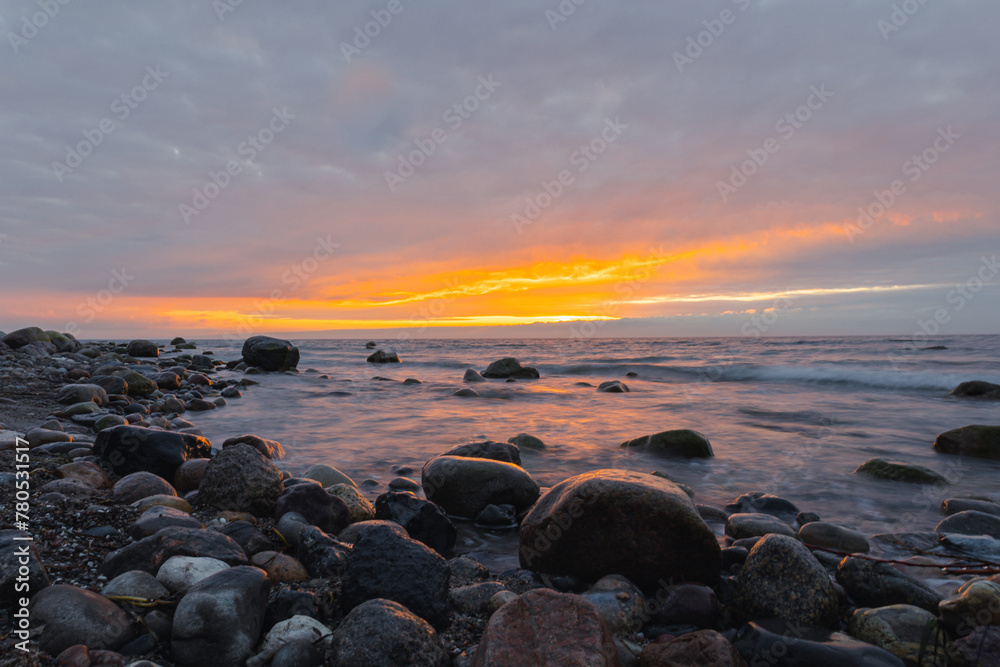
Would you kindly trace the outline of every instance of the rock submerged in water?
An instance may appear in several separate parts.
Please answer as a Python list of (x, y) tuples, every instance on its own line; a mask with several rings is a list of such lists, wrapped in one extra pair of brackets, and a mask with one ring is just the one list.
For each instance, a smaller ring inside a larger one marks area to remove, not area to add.
[(540, 376), (539, 372), (534, 367), (525, 367), (515, 358), (511, 357), (507, 357), (490, 363), (488, 366), (481, 374), (483, 378), (502, 379), (506, 379), (510, 378), (519, 379), (538, 379)]
[(880, 458), (872, 458), (860, 465), (853, 473), (858, 474), (864, 474), (881, 479), (923, 484), (949, 483), (945, 477), (927, 468), (896, 461), (890, 461)]
[(754, 513), (767, 514), (777, 517), (786, 523), (791, 524), (795, 522), (799, 513), (798, 509), (792, 502), (777, 496), (758, 491), (742, 494), (732, 500), (725, 506), (725, 510), (730, 513)]
[(645, 590), (653, 590), (664, 581), (691, 581), (712, 585), (718, 581), (721, 567), (721, 550), (713, 532), (701, 518), (687, 495), (672, 482), (652, 475), (620, 470), (599, 470), (570, 478), (551, 488), (532, 508), (521, 524), (519, 556), (522, 567), (553, 575), (574, 575), (591, 582), (611, 573), (624, 576)]
[(466, 370), (463, 376), (463, 382), (485, 382), (486, 380), (479, 372), (471, 368)]
[(628, 393), (631, 391), (626, 384), (618, 380), (614, 380), (601, 383), (597, 388), (597, 392), (610, 393)]
[(992, 459), (1000, 459), (1000, 426), (978, 425), (969, 425), (940, 434), (933, 445), (934, 450), (942, 453), (955, 454), (974, 457)]
[(521, 465), (520, 453), (517, 445), (509, 442), (503, 443), (492, 441), (479, 441), (456, 446), (441, 454), (441, 456), (454, 456), (472, 458), (480, 458), (513, 463), (517, 465)]
[(400, 363), (400, 360), (396, 352), (388, 352), (381, 350), (377, 350), (367, 357), (366, 361), (369, 363), (381, 364), (390, 363)]
[(1000, 400), (1000, 385), (984, 381), (975, 380), (964, 382), (955, 387), (949, 394), (949, 396), (978, 398), (985, 399)]
[(934, 530), (939, 533), (954, 533), (973, 536), (984, 535), (1000, 540), (1000, 516), (974, 510), (966, 510), (948, 516), (937, 525)]
[(514, 445), (519, 449), (524, 449), (541, 450), (546, 448), (545, 444), (541, 439), (527, 433), (520, 433), (509, 438), (508, 442)]
[(266, 336), (254, 336), (245, 341), (242, 348), (242, 357), (245, 363), (259, 368), (266, 371), (283, 371), (296, 368), (300, 357), (298, 348), (292, 345), (290, 341), (278, 339)]
[(150, 472), (165, 479), (172, 479), (177, 469), (188, 459), (211, 458), (211, 444), (206, 438), (190, 434), (149, 429), (136, 426), (121, 425), (101, 431), (97, 436), (94, 447), (94, 454), (110, 464), (115, 473), (123, 475), (141, 471)]
[(714, 454), (710, 443), (704, 435), (696, 431), (688, 429), (676, 429), (637, 438), (621, 443), (620, 447), (634, 449), (659, 455), (689, 458), (712, 458)]
[(473, 519), (488, 505), (512, 505), (520, 512), (528, 508), (538, 499), (540, 492), (539, 486), (524, 469), (515, 464), (490, 459), (455, 456), (439, 456), (430, 460), (422, 469), (421, 484), (427, 497), (450, 514), (466, 518)]

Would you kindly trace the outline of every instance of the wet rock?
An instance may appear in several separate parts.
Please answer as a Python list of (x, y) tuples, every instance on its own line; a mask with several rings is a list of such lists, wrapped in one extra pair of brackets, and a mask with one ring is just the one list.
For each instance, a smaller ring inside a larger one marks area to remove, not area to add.
[(507, 528), (511, 528), (516, 526), (516, 508), (512, 505), (499, 505), (489, 504), (475, 517), (475, 525), (480, 526)]
[(316, 464), (311, 466), (303, 473), (302, 477), (316, 481), (324, 488), (332, 486), (339, 483), (345, 483), (353, 486), (357, 486), (351, 478), (339, 470), (331, 466), (322, 464)]
[(1000, 625), (1000, 581), (989, 579), (973, 579), (963, 584), (953, 596), (941, 601), (939, 605), (939, 611), (943, 623), (956, 632), (959, 636), (966, 635), (979, 625)]
[(748, 618), (778, 617), (789, 622), (796, 622), (833, 627), (838, 619), (838, 601), (836, 592), (826, 571), (805, 546), (795, 539), (783, 535), (771, 534), (763, 537), (755, 544), (738, 576), (738, 606)]
[(252, 556), (258, 553), (272, 548), (272, 542), (257, 527), (247, 521), (235, 520), (227, 523), (217, 530), (233, 540), (241, 547), (248, 556)]
[(479, 393), (471, 389), (467, 388), (463, 388), (455, 391), (451, 396), (464, 397), (478, 397), (481, 395)]
[(293, 557), (273, 551), (262, 551), (255, 554), (251, 559), (252, 564), (266, 571), (270, 579), (276, 583), (292, 582), (309, 579), (309, 574), (304, 565)]
[(866, 537), (861, 533), (835, 524), (819, 521), (804, 524), (798, 532), (798, 538), (805, 544), (816, 547), (822, 547), (848, 553), (866, 553), (870, 551), (870, 546)]
[(165, 372), (163, 373), (158, 373), (151, 376), (152, 381), (156, 383), (157, 387), (162, 391), (172, 391), (180, 389), (181, 385), (180, 377), (177, 374), (169, 372)]
[(699, 516), (687, 495), (670, 481), (652, 475), (620, 470), (601, 470), (573, 477), (555, 486), (538, 501), (522, 522), (520, 534), (520, 560), (522, 567), (552, 574), (571, 574), (592, 581), (609, 574), (621, 574), (645, 590), (655, 589), (661, 580), (692, 581), (713, 585), (718, 580), (721, 564), (720, 548), (712, 531)]
[(388, 352), (381, 350), (377, 350), (367, 357), (366, 361), (369, 363), (381, 364), (388, 363), (400, 363), (400, 360), (396, 352)]
[(158, 388), (155, 382), (150, 378), (135, 371), (126, 371), (121, 374), (122, 379), (127, 383), (127, 395), (134, 397), (145, 397), (155, 392)]
[(976, 425), (969, 425), (940, 434), (933, 445), (934, 450), (944, 453), (991, 459), (1000, 459), (1000, 426)]
[(282, 491), (275, 504), (274, 517), (279, 520), (287, 512), (294, 512), (300, 515), (311, 524), (317, 526), (325, 532), (337, 534), (351, 523), (350, 509), (342, 499), (329, 493), (318, 485), (306, 483), (293, 486)]
[(135, 630), (128, 616), (112, 602), (97, 594), (74, 586), (58, 584), (45, 588), (34, 595), (30, 607), (31, 628), (39, 632), (38, 645), (44, 651), (52, 655), (57, 655), (68, 647), (81, 643), (93, 649), (117, 649), (136, 637)]
[(296, 367), (299, 360), (299, 350), (288, 341), (265, 336), (254, 336), (245, 341), (242, 348), (242, 358), (248, 365), (257, 367), (266, 371), (285, 371)]
[(116, 502), (127, 504), (133, 503), (149, 496), (163, 494), (174, 496), (176, 495), (174, 488), (163, 478), (153, 473), (140, 471), (125, 475), (113, 486), (112, 495)]
[(269, 588), (266, 572), (254, 567), (234, 567), (204, 579), (190, 589), (178, 605), (174, 617), (171, 647), (174, 661), (194, 667), (234, 667), (244, 664), (260, 637)]
[(190, 459), (211, 457), (211, 444), (207, 439), (193, 434), (170, 432), (124, 425), (102, 430), (97, 436), (94, 447), (94, 454), (110, 464), (116, 474), (123, 475), (141, 471), (149, 472), (166, 479), (172, 479), (177, 469), (181, 464)]
[(441, 454), (441, 456), (453, 456), (471, 458), (479, 458), (512, 463), (519, 466), (521, 462), (519, 449), (515, 444), (490, 441), (483, 441), (459, 445)]
[(732, 644), (720, 633), (709, 629), (688, 633), (665, 643), (651, 643), (642, 650), (640, 661), (641, 667), (699, 667), (705, 665), (721, 667), (746, 667), (746, 663)]
[(860, 465), (853, 473), (858, 474), (864, 474), (882, 479), (922, 484), (948, 483), (945, 477), (927, 468), (896, 461), (890, 461), (880, 458), (872, 458)]
[(236, 444), (246, 444), (252, 446), (267, 458), (273, 460), (277, 460), (283, 458), (285, 454), (285, 450), (279, 442), (262, 438), (252, 434), (245, 434), (226, 439), (223, 443), (223, 449)]
[(487, 581), (491, 578), (490, 571), (484, 565), (473, 559), (465, 556), (458, 556), (449, 560), (450, 580), (450, 586), (463, 586), (475, 583)]
[(467, 369), (464, 374), (463, 381), (468, 382), (486, 382), (485, 378), (477, 371), (473, 369)]
[(733, 645), (750, 665), (774, 665), (778, 667), (838, 667), (847, 665), (861, 667), (903, 667), (903, 662), (888, 651), (825, 629), (811, 628), (795, 622), (785, 623), (751, 622), (740, 628), (733, 640)]
[[(30, 597), (50, 585), (49, 576), (43, 564), (38, 550), (34, 542), (21, 539), (29, 536), (25, 533), (14, 529), (2, 529), (0, 533), (0, 604), (7, 606), (24, 597)], [(22, 568), (28, 569), (26, 583), (24, 578)], [(16, 589), (23, 588), (24, 582), (28, 585), (28, 591)], [(17, 577), (21, 577), (20, 583)]]
[(688, 429), (677, 429), (637, 438), (621, 443), (621, 447), (647, 452), (663, 456), (687, 458), (712, 458), (714, 454), (708, 439), (701, 433)]
[(100, 387), (109, 395), (126, 395), (128, 391), (128, 386), (126, 381), (122, 377), (107, 375), (102, 376), (96, 376), (92, 378), (91, 383)]
[(344, 602), (347, 608), (352, 608), (367, 600), (383, 598), (401, 603), (437, 628), (448, 626), (448, 608), (449, 570), (447, 561), (423, 544), (407, 537), (402, 537), (393, 529), (383, 526), (372, 526), (362, 533), (347, 558), (347, 565), (342, 582)]
[(612, 631), (627, 634), (639, 631), (648, 619), (646, 612), (646, 600), (636, 586), (626, 578), (619, 575), (608, 575), (600, 579), (581, 595), (597, 609)]
[(948, 664), (944, 643), (944, 635), (934, 614), (918, 607), (903, 604), (865, 610), (857, 610), (849, 621), (848, 630), (851, 635), (870, 644), (883, 648), (908, 663), (943, 667)]
[(361, 493), (355, 486), (344, 484), (336, 484), (326, 489), (327, 492), (341, 499), (347, 505), (352, 523), (374, 519), (375, 518), (375, 509), (372, 503), (366, 498)]
[(627, 393), (631, 391), (626, 384), (617, 380), (604, 382), (598, 385), (597, 390), (598, 392), (611, 393)]
[(236, 542), (220, 533), (209, 530), (167, 527), (150, 536), (111, 552), (105, 558), (100, 568), (100, 574), (112, 578), (130, 570), (141, 570), (155, 574), (166, 560), (175, 555), (212, 557), (232, 565), (245, 565), (248, 561), (245, 553)]
[(334, 539), (315, 526), (308, 526), (300, 530), (296, 553), (299, 560), (307, 569), (312, 578), (320, 577), (331, 578), (341, 576), (347, 566), (347, 557), (351, 547)]
[(577, 595), (565, 594), (545, 589), (536, 589), (528, 592), (500, 607), (490, 618), (474, 656), (472, 666), (479, 667), (509, 665), (540, 665), (557, 663), (569, 665), (620, 665), (617, 651), (610, 628), (598, 611), (591, 603)]
[(481, 373), (482, 377), (487, 378), (496, 378), (503, 379), (507, 378), (522, 379), (536, 379), (540, 377), (539, 372), (534, 367), (523, 367), (516, 358), (508, 357), (490, 363), (486, 369)]
[(339, 667), (380, 667), (384, 665), (412, 665), (422, 667), (446, 667), (451, 664), (451, 659), (433, 628), (423, 619), (414, 614), (405, 606), (386, 599), (373, 599), (363, 603), (351, 610), (335, 631), (331, 643), (333, 660), (327, 663)]
[(472, 519), (489, 504), (513, 504), (519, 512), (531, 507), (539, 496), (539, 486), (524, 469), (514, 464), (489, 459), (454, 456), (439, 456), (429, 461), (422, 470), (421, 484), (428, 499), (434, 502), (450, 514)]
[(198, 491), (198, 503), (222, 510), (248, 511), (258, 516), (271, 515), (275, 508), (275, 504), (283, 490), (283, 482), (281, 473), (272, 462), (252, 446), (245, 444), (236, 444), (225, 448), (207, 464)]
[(952, 390), (949, 394), (950, 396), (978, 398), (985, 399), (1000, 399), (1000, 385), (984, 381), (975, 380), (961, 383)]
[(983, 500), (969, 499), (961, 499), (953, 498), (944, 500), (942, 504), (942, 510), (946, 515), (950, 515), (969, 510), (973, 510), (997, 516), (1000, 516), (1000, 504)]
[(954, 533), (966, 535), (986, 535), (1000, 540), (1000, 516), (990, 514), (975, 510), (967, 510), (950, 515), (939, 523), (934, 530), (939, 533)]
[[(660, 625), (692, 625), (699, 628), (715, 628), (718, 622), (721, 610), (716, 594), (711, 587), (694, 584), (681, 584), (668, 590), (662, 589), (657, 591), (655, 600), (651, 600), (647, 605), (647, 611), (652, 611), (652, 621)], [(667, 597), (660, 600), (665, 592)]]
[(450, 591), (449, 597), (451, 606), (459, 613), (479, 616), (491, 613), (489, 603), (493, 596), (505, 589), (504, 585), (496, 582), (481, 582), (465, 586), (453, 587)]
[(768, 514), (776, 517), (789, 524), (794, 522), (799, 512), (798, 508), (791, 502), (783, 498), (761, 492), (754, 492), (741, 495), (730, 501), (724, 508), (729, 513), (751, 513)]
[(542, 440), (532, 435), (525, 433), (520, 433), (509, 438), (508, 442), (515, 445), (520, 449), (541, 450), (546, 448), (546, 446)]
[(417, 497), (409, 493), (391, 491), (376, 498), (374, 519), (394, 521), (404, 528), (409, 536), (442, 554), (450, 553), (457, 539), (457, 529), (441, 508), (434, 503)]
[(103, 406), (107, 405), (109, 401), (107, 393), (102, 387), (95, 384), (70, 384), (62, 387), (57, 395), (56, 400), (61, 404), (68, 405), (83, 402), (93, 402), (99, 406)]
[(858, 605), (866, 607), (882, 607), (899, 604), (913, 605), (924, 609), (932, 613), (937, 613), (941, 596), (922, 582), (886, 564), (855, 557), (845, 557), (837, 567), (836, 579)]
[(265, 632), (269, 632), (274, 626), (297, 616), (305, 616), (315, 619), (319, 612), (319, 607), (315, 593), (308, 591), (290, 589), (280, 589), (270, 598), (265, 611), (264, 628)]
[(365, 346), (366, 349), (373, 349), (377, 347), (377, 343), (374, 341), (368, 341)]
[(228, 564), (213, 558), (203, 557), (174, 556), (166, 560), (160, 567), (156, 575), (156, 580), (173, 593), (186, 591), (199, 582), (214, 574), (230, 568)]
[(132, 597), (150, 600), (167, 599), (171, 592), (150, 573), (136, 570), (126, 572), (114, 578), (103, 587), (101, 594), (106, 597)]
[(389, 490), (394, 491), (405, 491), (418, 496), (423, 493), (423, 490), (419, 483), (404, 477), (395, 477), (386, 485)]
[(1000, 667), (1000, 626), (978, 626), (972, 633), (949, 644), (948, 649), (952, 667)]
[(207, 458), (195, 458), (183, 462), (176, 470), (173, 477), (173, 485), (176, 491), (180, 494), (184, 494), (198, 489), (204, 474), (205, 470), (211, 459)]
[(171, 527), (177, 527), (199, 529), (203, 527), (199, 520), (180, 510), (164, 506), (155, 506), (145, 511), (128, 529), (129, 536), (136, 540), (139, 540), (152, 535), (164, 528)]
[(155, 344), (147, 340), (136, 339), (129, 342), (126, 348), (126, 353), (133, 357), (159, 357), (159, 350)]
[(729, 516), (726, 522), (725, 530), (726, 534), (735, 539), (741, 539), (761, 536), (773, 533), (795, 537), (796, 533), (790, 526), (775, 517), (768, 514), (746, 513), (737, 513)]
[(185, 410), (193, 412), (212, 410), (216, 409), (217, 405), (213, 402), (202, 399), (193, 399), (185, 403)]

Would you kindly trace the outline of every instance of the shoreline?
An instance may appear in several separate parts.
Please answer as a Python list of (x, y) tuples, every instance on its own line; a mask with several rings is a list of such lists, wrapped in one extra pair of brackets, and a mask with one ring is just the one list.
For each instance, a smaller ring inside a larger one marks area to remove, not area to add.
[[(605, 470), (594, 479), (566, 479), (563, 493), (591, 500), (595, 483), (625, 504), (637, 493), (653, 498), (649, 511), (688, 535), (693, 546), (663, 543), (662, 550), (678, 552), (666, 580), (650, 576), (666, 567), (660, 560), (627, 556), (619, 566), (631, 572), (629, 580), (607, 567), (588, 570), (590, 562), (618, 549), (611, 544), (591, 543), (577, 532), (600, 531), (609, 542), (640, 532), (632, 550), (661, 550), (641, 519), (617, 514), (599, 501), (552, 508), (520, 464), (518, 443), (469, 443), (440, 454), (428, 462), (420, 483), (406, 478), (421, 471), (403, 471), (373, 506), (350, 478), (328, 466), (314, 466), (298, 479), (273, 466), (283, 447), (263, 434), (216, 443), (193, 488), (175, 475), (156, 480), (127, 461), (142, 447), (119, 445), (115, 433), (169, 433), (195, 448), (201, 432), (182, 416), (186, 410), (222, 409), (267, 374), (236, 375), (248, 369), (250, 357), (222, 362), (189, 347), (150, 347), (147, 341), (80, 344), (70, 340), (65, 351), (34, 355), (0, 348), (0, 358), (21, 362), (0, 370), (0, 425), (31, 437), (31, 530), (50, 581), (98, 593), (122, 571), (108, 563), (123, 558), (158, 577), (163, 564), (153, 556), (225, 557), (230, 576), (252, 579), (251, 570), (264, 573), (267, 584), (246, 584), (260, 598), (260, 620), (293, 597), (312, 611), (282, 619), (310, 617), (325, 631), (323, 664), (359, 649), (360, 637), (337, 629), (352, 626), (360, 608), (377, 620), (384, 610), (367, 608), (372, 599), (407, 599), (408, 631), (425, 645), (428, 664), (477, 665), (474, 650), (498, 656), (519, 640), (494, 618), (516, 627), (516, 606), (556, 618), (593, 617), (593, 626), (561, 641), (597, 642), (610, 663), (637, 664), (639, 657), (682, 649), (686, 643), (736, 659), (739, 653), (775, 645), (763, 620), (804, 614), (810, 625), (869, 638), (866, 623), (886, 622), (877, 603), (868, 622), (857, 599), (871, 593), (872, 581), (841, 571), (874, 562), (863, 554), (890, 547), (906, 551), (931, 553), (942, 565), (963, 555), (943, 542), (929, 545), (932, 527), (908, 540), (861, 535), (827, 523), (778, 497), (745, 494), (725, 508), (695, 506), (675, 483), (649, 475)], [(538, 568), (490, 572), (467, 557), (453, 555), (456, 530), (448, 516), (521, 523), (521, 562)], [(139, 632), (135, 619), (153, 612), (119, 597), (112, 605), (129, 626), (128, 641), (104, 642), (132, 654), (122, 665), (144, 657), (163, 667), (196, 662), (171, 661), (188, 649), (180, 633)], [(906, 578), (898, 599), (924, 603), (899, 622), (902, 630), (921, 619), (941, 627), (940, 645), (922, 649), (950, 656), (977, 637), (975, 624), (963, 635), (952, 617), (935, 606), (946, 596)], [(410, 569), (400, 582), (381, 582), (377, 571), (357, 573), (389, 553), (406, 553), (440, 575), (436, 583)], [(210, 547), (159, 542), (154, 554), (136, 555), (132, 546), (171, 531), (170, 526), (187, 526), (179, 540), (199, 540), (209, 533), (226, 536)], [(298, 349), (282, 341), (252, 359), (279, 372), (298, 364)], [(277, 652), (264, 641), (269, 632), (258, 626), (246, 658), (263, 665)], [(870, 649), (819, 636), (800, 650), (846, 651), (848, 657)], [(955, 604), (968, 618), (970, 600), (957, 587), (971, 577), (951, 575)], [(123, 394), (82, 389), (96, 380), (118, 388), (126, 376), (136, 385)], [(498, 478), (504, 482), (486, 507), (468, 503)], [(172, 591), (163, 607), (182, 617), (185, 587)], [(85, 606), (99, 603), (76, 592), (58, 589), (68, 602)], [(8, 664), (54, 664), (36, 651)], [(15, 468), (9, 442), (0, 455), (4, 474)], [(222, 463), (247, 483), (242, 489), (227, 483)], [(579, 563), (574, 549), (556, 548), (569, 541), (592, 552)], [(165, 391), (142, 380), (158, 376), (177, 387)], [(725, 524), (726, 541), (719, 545), (708, 525)], [(13, 489), (5, 482), (0, 490), (5, 506), (13, 506)], [(193, 468), (198, 456), (185, 456), (172, 472)], [(619, 524), (586, 523), (604, 511)], [(396, 525), (362, 523), (377, 517), (396, 519)], [(790, 607), (790, 594), (806, 598), (805, 607)], [(790, 570), (797, 573), (790, 589), (779, 580)], [(691, 566), (701, 558), (719, 565), (700, 570)], [(14, 639), (5, 629), (0, 644), (7, 652)], [(906, 649), (902, 638), (880, 657)], [(994, 632), (983, 630), (977, 646), (993, 640)], [(53, 359), (71, 360), (59, 374)], [(889, 569), (911, 572), (917, 561)], [(546, 598), (545, 590), (561, 591), (563, 598)], [(963, 549), (994, 547), (981, 541)], [(1000, 573), (994, 598), (1000, 606)], [(239, 552), (225, 552), (231, 541)]]

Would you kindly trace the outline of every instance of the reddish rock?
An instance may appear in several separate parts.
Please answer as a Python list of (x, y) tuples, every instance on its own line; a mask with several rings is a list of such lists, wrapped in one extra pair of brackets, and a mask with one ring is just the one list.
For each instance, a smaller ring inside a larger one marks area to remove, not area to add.
[(110, 479), (103, 469), (95, 463), (88, 461), (81, 461), (67, 464), (58, 467), (57, 471), (61, 478), (68, 479), (75, 479), (95, 489), (109, 489), (113, 487)]
[(708, 665), (719, 667), (746, 667), (746, 663), (730, 642), (719, 632), (712, 630), (701, 630), (683, 635), (666, 643), (656, 643), (647, 645), (642, 651), (640, 658), (640, 667), (702, 667)]
[(83, 644), (76, 644), (64, 649), (57, 657), (57, 664), (63, 667), (90, 667), (91, 663), (89, 648)]
[(508, 665), (563, 665), (621, 667), (611, 631), (595, 606), (580, 596), (560, 593), (547, 589), (535, 589), (502, 606), (490, 619), (474, 656), (473, 667), (500, 667)]
[(197, 458), (186, 461), (179, 466), (174, 474), (173, 485), (176, 491), (180, 494), (184, 494), (198, 489), (205, 472), (207, 466), (211, 459), (207, 458)]
[(176, 491), (165, 479), (149, 472), (134, 472), (123, 477), (113, 486), (113, 497), (117, 502), (130, 504), (147, 497), (154, 495), (166, 495), (177, 496)]

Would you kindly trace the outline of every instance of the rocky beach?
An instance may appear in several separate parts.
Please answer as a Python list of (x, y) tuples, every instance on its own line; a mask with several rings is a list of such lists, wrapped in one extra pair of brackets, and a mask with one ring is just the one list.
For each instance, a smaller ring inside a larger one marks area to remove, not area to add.
[[(508, 441), (469, 437), (411, 464), (393, 463), (391, 479), (348, 474), (323, 457), (310, 461), (259, 422), (221, 438), (205, 437), (211, 420), (279, 382), (330, 378), (297, 368), (317, 365), (306, 346), (260, 335), (240, 342), (238, 355), (186, 340), (76, 341), (72, 336), (31, 327), (0, 335), (0, 490), (5, 512), (0, 527), (0, 665), (134, 666), (491, 665), (1000, 665), (1000, 486), (991, 467), (1000, 457), (1000, 422), (946, 423), (920, 449), (940, 466), (916, 465), (874, 447), (848, 473), (892, 494), (935, 499), (935, 516), (919, 514), (889, 533), (858, 530), (859, 522), (786, 498), (780, 485), (744, 489), (718, 502), (690, 477), (690, 467), (714, 460), (729, 445), (674, 413), (667, 429), (631, 432), (605, 454), (657, 462), (653, 471), (608, 465), (558, 474), (530, 463), (554, 449), (547, 439), (513, 426)], [(451, 401), (473, 401), (545, 379), (548, 370), (499, 355), (454, 373), (458, 387), (438, 392)], [(373, 342), (350, 341), (350, 350), (382, 386), (406, 391), (428, 382), (408, 355)], [(945, 408), (973, 405), (983, 415), (996, 415), (1000, 386), (970, 377), (950, 390)], [(636, 394), (649, 370), (622, 373), (581, 389), (592, 395)], [(949, 471), (985, 468), (978, 491), (950, 495)], [(477, 558), (483, 543), (514, 545), (506, 559)], [(397, 368), (415, 376), (399, 382), (383, 376)]]

